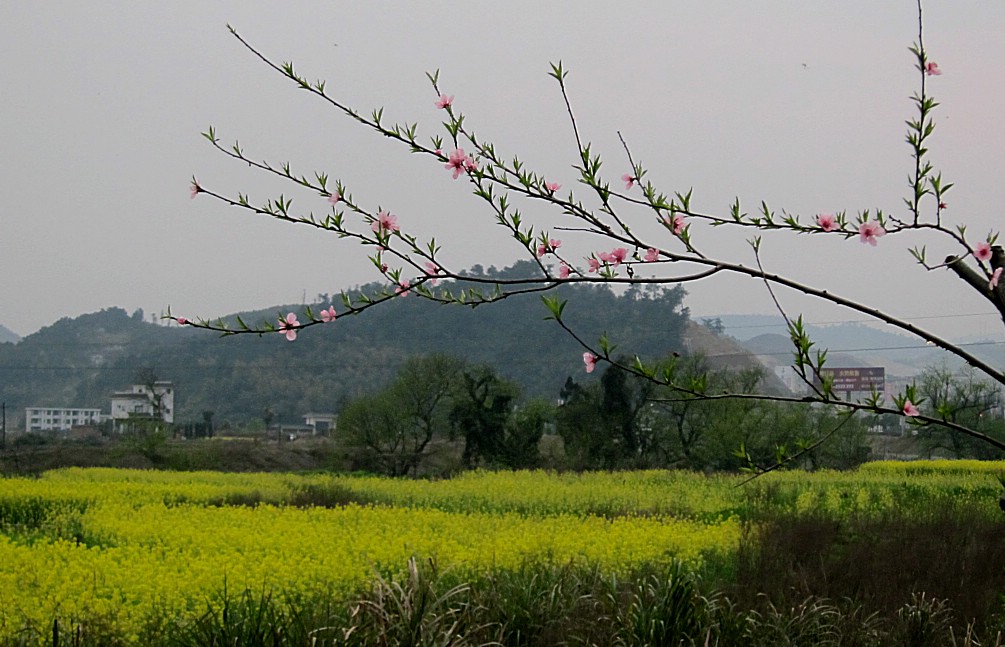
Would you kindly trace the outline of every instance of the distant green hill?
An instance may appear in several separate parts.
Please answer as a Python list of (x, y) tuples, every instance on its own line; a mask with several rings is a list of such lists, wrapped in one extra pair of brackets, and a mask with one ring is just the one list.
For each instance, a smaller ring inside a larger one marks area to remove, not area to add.
[[(295, 422), (308, 410), (339, 410), (346, 399), (377, 388), (390, 380), (406, 356), (444, 351), (475, 363), (488, 362), (502, 374), (521, 383), (527, 395), (556, 398), (568, 375), (583, 380), (582, 348), (552, 321), (538, 296), (526, 295), (475, 308), (439, 305), (413, 296), (398, 298), (355, 317), (339, 317), (335, 323), (304, 330), (292, 344), (278, 334), (221, 337), (205, 331), (151, 324), (116, 307), (58, 322), (22, 339), (17, 345), (0, 344), (0, 395), (17, 421), (26, 406), (92, 406), (107, 411), (109, 394), (128, 386), (139, 369), (148, 367), (177, 386), (176, 421), (199, 421), (205, 409), (215, 412), (215, 422), (244, 422), (259, 417), (267, 406), (278, 414), (280, 421)], [(581, 285), (562, 287), (557, 293), (570, 299), (564, 317), (584, 339), (593, 342), (605, 331), (622, 349), (653, 358), (682, 350), (681, 339), (687, 320), (683, 289), (652, 291), (633, 290), (620, 295), (602, 287)], [(285, 305), (241, 315), (246, 321), (275, 320), (277, 313), (302, 312), (303, 305)]]

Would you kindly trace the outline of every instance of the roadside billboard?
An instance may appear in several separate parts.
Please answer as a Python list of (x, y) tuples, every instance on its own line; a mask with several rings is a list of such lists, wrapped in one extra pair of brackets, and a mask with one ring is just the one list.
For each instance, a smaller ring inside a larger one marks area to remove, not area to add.
[(823, 379), (833, 378), (833, 388), (835, 392), (870, 392), (874, 391), (883, 393), (885, 385), (885, 367), (851, 367), (847, 368), (823, 368), (820, 372)]

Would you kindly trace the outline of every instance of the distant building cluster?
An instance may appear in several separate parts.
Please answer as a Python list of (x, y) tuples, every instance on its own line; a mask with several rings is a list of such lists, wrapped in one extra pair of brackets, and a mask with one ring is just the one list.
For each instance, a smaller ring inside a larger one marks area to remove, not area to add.
[(174, 423), (174, 390), (171, 381), (156, 381), (152, 385), (142, 384), (135, 384), (128, 390), (113, 393), (111, 397), (111, 409), (110, 418), (114, 421), (123, 421), (133, 418), (138, 418), (160, 419), (167, 423)]
[[(30, 432), (68, 432), (75, 428), (94, 427), (111, 421), (113, 431), (124, 431), (137, 421), (159, 420), (169, 424), (174, 423), (175, 401), (175, 390), (171, 381), (157, 381), (152, 384), (134, 384), (128, 389), (111, 393), (109, 411), (104, 413), (98, 408), (50, 407), (28, 407), (25, 411), (25, 431)], [(277, 437), (293, 439), (304, 436), (331, 435), (337, 426), (337, 415), (329, 412), (309, 412), (303, 416), (304, 424), (272, 424), (267, 427), (267, 432), (276, 433)]]
[(67, 431), (74, 427), (96, 425), (102, 421), (103, 417), (100, 409), (86, 408), (61, 408), (39, 407), (26, 407), (25, 426), (27, 431), (35, 432), (46, 431)]
[(60, 431), (68, 431), (75, 427), (92, 426), (111, 421), (115, 429), (120, 430), (136, 419), (159, 420), (169, 424), (174, 422), (174, 398), (175, 394), (172, 381), (156, 381), (152, 385), (142, 384), (134, 384), (127, 390), (113, 393), (110, 398), (110, 412), (106, 414), (97, 408), (45, 407), (26, 407), (25, 430), (29, 432)]

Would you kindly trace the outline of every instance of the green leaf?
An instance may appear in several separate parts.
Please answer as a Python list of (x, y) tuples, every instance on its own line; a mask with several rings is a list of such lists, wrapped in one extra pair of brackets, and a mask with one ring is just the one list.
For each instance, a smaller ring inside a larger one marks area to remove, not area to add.
[(567, 300), (552, 296), (541, 296), (542, 300), (550, 312), (552, 314), (545, 319), (560, 321), (565, 307), (567, 303)]

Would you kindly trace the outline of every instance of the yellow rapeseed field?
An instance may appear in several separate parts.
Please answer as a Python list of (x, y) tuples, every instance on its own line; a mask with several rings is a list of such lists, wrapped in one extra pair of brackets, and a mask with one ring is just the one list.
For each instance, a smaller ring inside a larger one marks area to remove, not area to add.
[(767, 513), (845, 515), (974, 506), (996, 514), (1003, 463), (936, 461), (908, 463), (871, 463), (854, 472), (776, 472), (742, 485), (745, 476), (660, 471), (566, 474), (539, 471), (466, 473), (450, 480), (426, 481), (343, 475), (185, 473), (106, 469), (62, 469), (37, 477), (0, 480), (0, 643), (41, 644), (55, 619), (67, 626), (100, 626), (103, 632), (134, 644), (152, 626), (194, 618), (221, 604), (222, 597), (250, 591), (280, 599), (345, 601), (367, 589), (377, 576), (401, 577), (410, 558), (435, 559), (437, 566), (466, 577), (533, 564), (585, 564), (616, 574), (678, 560), (693, 567), (727, 563), (744, 536), (743, 527)]
[[(443, 482), (394, 481), (376, 478), (255, 474), (243, 475), (68, 469), (45, 474), (41, 479), (5, 479), (0, 500), (7, 531), (0, 539), (0, 639), (12, 638), (26, 628), (42, 636), (55, 617), (69, 623), (98, 623), (129, 639), (140, 636), (146, 623), (198, 615), (223, 591), (270, 591), (280, 596), (331, 594), (342, 599), (366, 587), (376, 572), (400, 575), (410, 557), (434, 558), (440, 566), (473, 574), (532, 562), (589, 563), (614, 572), (677, 559), (696, 566), (709, 554), (733, 552), (741, 535), (737, 517), (723, 514), (735, 493), (714, 479), (653, 473), (616, 474), (568, 477), (536, 472), (471, 475)], [(334, 485), (386, 502), (369, 505), (352, 503), (332, 508), (283, 506), (298, 488)], [(227, 505), (227, 501), (266, 501), (255, 506)]]

